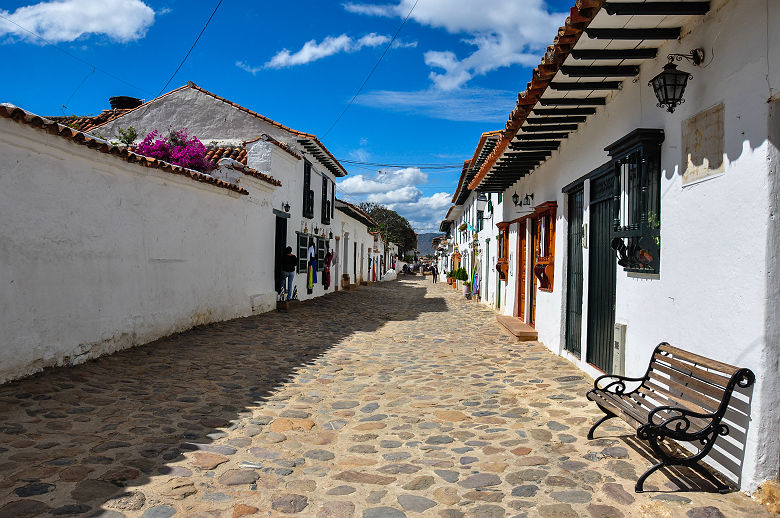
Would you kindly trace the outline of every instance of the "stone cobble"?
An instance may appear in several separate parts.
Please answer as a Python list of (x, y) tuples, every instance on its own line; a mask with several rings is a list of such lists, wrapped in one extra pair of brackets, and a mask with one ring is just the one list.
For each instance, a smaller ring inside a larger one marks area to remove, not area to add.
[(583, 397), (593, 380), (538, 343), (520, 343), (500, 330), (490, 309), (465, 299), (446, 285), (408, 277), (302, 303), (290, 313), (272, 313), (206, 326), (74, 367), (51, 369), (33, 377), (0, 387), (0, 517), (81, 516), (120, 518), (303, 516), (322, 518), (469, 517), (484, 518), (769, 516), (768, 512), (744, 495), (680, 490), (681, 479), (657, 472), (648, 481), (645, 494), (634, 494), (633, 483), (650, 462), (631, 429), (616, 420), (600, 428), (597, 440), (587, 441), (585, 432), (601, 413)]

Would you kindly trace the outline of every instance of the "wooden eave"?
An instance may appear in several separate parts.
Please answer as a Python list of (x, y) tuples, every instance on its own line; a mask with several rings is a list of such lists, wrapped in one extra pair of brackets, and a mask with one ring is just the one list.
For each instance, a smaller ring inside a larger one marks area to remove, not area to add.
[(509, 115), (503, 134), (493, 150), (479, 166), (479, 170), (467, 187), (471, 190), (484, 191), (510, 185), (543, 163), (546, 157), (536, 164), (516, 151), (528, 149), (556, 149), (570, 132), (576, 132), (580, 124), (587, 124), (587, 116), (595, 114), (598, 108), (610, 101), (615, 92), (621, 89), (623, 80), (638, 76), (642, 62), (657, 59), (658, 47), (668, 40), (678, 38), (691, 16), (702, 16), (709, 11), (709, 2), (637, 0), (626, 2), (608, 2), (604, 0), (577, 0), (564, 26), (554, 35), (553, 44), (547, 47), (540, 64), (534, 69), (525, 90), (519, 93), (516, 106)]

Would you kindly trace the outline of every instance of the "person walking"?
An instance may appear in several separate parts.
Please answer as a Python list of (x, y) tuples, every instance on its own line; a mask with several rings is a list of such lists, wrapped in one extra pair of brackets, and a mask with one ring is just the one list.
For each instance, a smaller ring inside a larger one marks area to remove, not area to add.
[(285, 280), (286, 282), (286, 300), (290, 302), (293, 291), (293, 281), (298, 262), (298, 258), (292, 252), (292, 247), (286, 246), (285, 253), (282, 258), (282, 271), (280, 293), (284, 291), (285, 287)]
[(433, 265), (432, 270), (432, 281), (433, 283), (437, 283), (438, 281), (438, 270), (436, 266), (437, 265)]

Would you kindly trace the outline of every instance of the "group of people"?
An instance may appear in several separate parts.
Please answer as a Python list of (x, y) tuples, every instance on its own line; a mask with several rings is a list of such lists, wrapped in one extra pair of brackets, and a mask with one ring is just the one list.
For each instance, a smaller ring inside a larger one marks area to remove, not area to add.
[[(299, 260), (297, 256), (292, 253), (293, 251), (292, 247), (288, 246), (282, 258), (281, 273), (281, 285), (278, 293), (284, 293), (286, 287), (286, 300), (288, 301), (294, 298), (293, 283)], [(317, 283), (318, 261), (317, 250), (314, 239), (310, 238), (308, 243), (307, 256), (307, 293), (312, 294), (314, 283)], [(330, 288), (330, 266), (334, 258), (334, 254), (333, 250), (328, 250), (325, 255), (323, 260), (322, 283), (325, 289)]]

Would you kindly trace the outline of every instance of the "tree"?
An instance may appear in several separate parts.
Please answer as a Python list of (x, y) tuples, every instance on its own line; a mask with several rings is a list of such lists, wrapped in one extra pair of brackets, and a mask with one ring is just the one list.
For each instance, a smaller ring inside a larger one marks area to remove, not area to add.
[(379, 230), (385, 239), (398, 245), (400, 249), (406, 251), (415, 249), (417, 246), (417, 236), (406, 218), (402, 217), (395, 211), (377, 203), (369, 202), (361, 202), (358, 207), (374, 219), (379, 226), (370, 230)]

